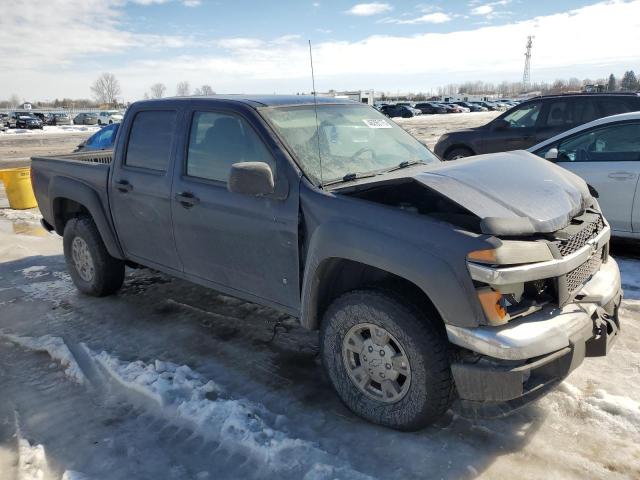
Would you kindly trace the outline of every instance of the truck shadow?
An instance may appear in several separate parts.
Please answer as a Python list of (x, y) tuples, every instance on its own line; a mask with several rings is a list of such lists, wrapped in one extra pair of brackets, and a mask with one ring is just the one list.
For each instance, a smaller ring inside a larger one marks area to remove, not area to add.
[[(29, 336), (54, 335), (76, 344), (84, 341), (94, 351), (104, 350), (124, 360), (152, 362), (156, 359), (187, 365), (224, 387), (228, 394), (236, 398), (246, 398), (265, 407), (275, 417), (273, 428), (282, 429), (291, 437), (313, 441), (330, 454), (346, 460), (352, 468), (378, 478), (473, 478), (489, 468), (499, 457), (523, 450), (545, 421), (546, 412), (536, 403), (506, 417), (495, 419), (471, 419), (462, 417), (455, 406), (436, 424), (420, 432), (402, 433), (373, 425), (356, 417), (340, 403), (325, 376), (319, 359), (317, 334), (298, 327), (296, 320), (273, 310), (230, 297), (147, 269), (128, 270), (124, 286), (116, 296), (93, 298), (78, 294), (66, 272), (64, 258), (59, 255), (29, 257), (0, 264), (0, 331)], [(55, 461), (60, 465), (74, 465), (71, 447), (53, 449), (63, 455)], [(109, 428), (118, 429), (118, 422)]]

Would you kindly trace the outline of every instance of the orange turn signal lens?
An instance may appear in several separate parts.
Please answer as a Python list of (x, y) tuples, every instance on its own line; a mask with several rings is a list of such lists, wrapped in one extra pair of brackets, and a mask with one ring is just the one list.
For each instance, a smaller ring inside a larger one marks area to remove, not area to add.
[(497, 263), (497, 256), (496, 249), (484, 249), (482, 250), (478, 250), (470, 252), (467, 256), (467, 259), (474, 262), (488, 263), (491, 264)]
[(505, 308), (501, 303), (502, 298), (502, 294), (490, 288), (482, 288), (477, 291), (478, 297), (484, 311), (486, 317), (489, 323), (490, 324), (495, 326), (504, 324), (509, 321), (509, 316)]

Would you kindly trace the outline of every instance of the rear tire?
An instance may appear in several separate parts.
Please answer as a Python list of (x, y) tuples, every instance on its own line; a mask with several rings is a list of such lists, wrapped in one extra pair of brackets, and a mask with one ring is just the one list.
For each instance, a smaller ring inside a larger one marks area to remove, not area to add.
[(451, 150), (445, 155), (445, 160), (454, 160), (471, 156), (475, 155), (471, 150), (465, 147), (459, 147)]
[(78, 290), (88, 295), (99, 297), (112, 294), (119, 290), (123, 283), (125, 268), (124, 261), (112, 257), (108, 252), (93, 220), (88, 216), (81, 216), (68, 221), (64, 229), (63, 242), (64, 253), (68, 269), (74, 283)]
[(397, 296), (379, 290), (361, 290), (345, 293), (332, 303), (322, 319), (320, 345), (323, 362), (332, 384), (345, 405), (356, 414), (372, 422), (395, 429), (409, 431), (418, 430), (432, 423), (447, 411), (452, 401), (453, 383), (450, 367), (448, 342), (438, 321)]

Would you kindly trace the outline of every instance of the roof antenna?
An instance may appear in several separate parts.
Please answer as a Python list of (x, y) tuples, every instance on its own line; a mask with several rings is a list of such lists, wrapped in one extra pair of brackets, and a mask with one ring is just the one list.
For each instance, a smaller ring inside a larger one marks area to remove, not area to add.
[(320, 143), (320, 137), (318, 117), (317, 102), (317, 95), (315, 85), (315, 80), (313, 62), (311, 41), (309, 39), (309, 49), (311, 70), (313, 93), (314, 101), (314, 105), (316, 125), (316, 132), (318, 152), (319, 157), (320, 175), (320, 188), (323, 189), (324, 188), (323, 175), (322, 161)]

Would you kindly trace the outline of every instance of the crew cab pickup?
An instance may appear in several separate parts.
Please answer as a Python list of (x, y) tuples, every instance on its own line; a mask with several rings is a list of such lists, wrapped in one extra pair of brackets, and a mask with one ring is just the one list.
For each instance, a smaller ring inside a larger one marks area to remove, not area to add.
[(113, 294), (122, 286), (126, 265), (152, 268), (295, 316), (305, 328), (319, 330), (321, 355), (329, 380), (344, 403), (355, 413), (375, 423), (406, 430), (418, 429), (436, 420), (458, 398), (462, 411), (502, 414), (543, 394), (568, 375), (585, 357), (606, 355), (619, 332), (618, 308), (622, 297), (619, 269), (609, 254), (610, 228), (586, 183), (572, 173), (524, 151), (501, 153), (444, 163), (419, 142), (373, 108), (348, 101), (300, 96), (211, 96), (141, 101), (130, 106), (118, 132), (113, 152), (93, 152), (32, 159), (32, 182), (46, 229), (61, 234), (69, 272), (79, 291), (96, 296)]

